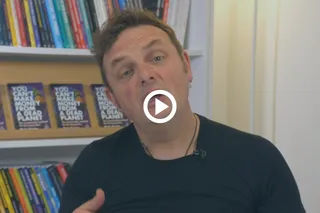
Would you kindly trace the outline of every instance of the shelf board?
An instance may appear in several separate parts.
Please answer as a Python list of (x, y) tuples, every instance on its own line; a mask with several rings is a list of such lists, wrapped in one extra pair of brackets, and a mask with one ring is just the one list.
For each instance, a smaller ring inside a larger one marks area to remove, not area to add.
[[(78, 49), (56, 48), (42, 48), (24, 47), (2, 46), (0, 46), (0, 56), (2, 57), (6, 57), (6, 61), (8, 59), (19, 59), (26, 58), (37, 59), (41, 59), (48, 58), (52, 60), (56, 60), (60, 61), (61, 60), (65, 61), (72, 60), (80, 60), (93, 61), (94, 59), (92, 53), (87, 49)], [(200, 56), (204, 53), (200, 50), (187, 50), (188, 53), (190, 57), (195, 57)]]
[(25, 148), (31, 148), (50, 147), (54, 147), (75, 146), (84, 146), (89, 144), (95, 140), (96, 140), (102, 137), (90, 137), (86, 138), (71, 138), (67, 139), (65, 138), (53, 139), (33, 140), (27, 139), (29, 140), (17, 141), (18, 140), (12, 141), (0, 141), (0, 150), (3, 149)]
[(112, 134), (121, 129), (121, 127), (108, 127), (106, 128), (95, 128), (97, 129), (84, 128), (79, 131), (79, 128), (61, 129), (53, 129), (31, 130), (25, 130), (15, 131), (9, 130), (0, 132), (0, 149), (7, 148), (18, 148), (37, 147), (60, 146), (69, 146), (84, 145), (89, 144), (93, 140), (89, 138), (100, 138)]

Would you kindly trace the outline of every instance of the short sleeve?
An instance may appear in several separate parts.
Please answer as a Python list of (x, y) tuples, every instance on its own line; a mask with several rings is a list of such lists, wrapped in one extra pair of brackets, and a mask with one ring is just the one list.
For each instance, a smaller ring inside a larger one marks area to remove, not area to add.
[(292, 172), (289, 167), (283, 156), (280, 152), (276, 147), (272, 145), (269, 150), (271, 152), (267, 155), (271, 158), (267, 159), (271, 162), (270, 165), (269, 174), (263, 191), (261, 195), (259, 205), (257, 209), (257, 213), (307, 213), (305, 211), (297, 184)]
[(60, 204), (59, 213), (70, 213), (74, 211), (78, 207), (93, 197), (95, 190), (94, 191), (91, 189), (92, 184), (91, 183), (95, 180), (92, 180), (92, 171), (93, 173), (92, 165), (94, 165), (94, 157), (89, 144), (89, 146), (84, 149), (80, 154), (72, 166), (70, 170), (62, 191), (62, 195)]

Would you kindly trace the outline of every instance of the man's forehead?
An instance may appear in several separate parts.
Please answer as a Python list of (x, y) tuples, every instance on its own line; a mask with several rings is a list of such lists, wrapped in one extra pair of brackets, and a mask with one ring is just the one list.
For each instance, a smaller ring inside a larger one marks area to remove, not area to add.
[(155, 26), (149, 25), (139, 25), (141, 26), (130, 27), (121, 32), (118, 38), (118, 39), (125, 38), (139, 37), (151, 35), (164, 36), (167, 34), (161, 29)]
[[(115, 50), (113, 50), (114, 54), (112, 56), (112, 53), (107, 56), (109, 62), (111, 66), (111, 68), (115, 66), (115, 65), (124, 60), (127, 56), (126, 52), (124, 51), (120, 51), (117, 53), (115, 53)], [(159, 46), (163, 46), (163, 41), (161, 39), (155, 38), (151, 40), (147, 42), (145, 42), (147, 43), (140, 48), (140, 46), (138, 50), (142, 50), (140, 51), (146, 50), (150, 48), (151, 48), (156, 45)]]
[(166, 34), (166, 33), (159, 29), (159, 32), (158, 30), (148, 31), (136, 31), (132, 33), (128, 30), (126, 33), (125, 31), (121, 34), (119, 36), (108, 52), (105, 56), (107, 55), (108, 60), (114, 57), (117, 57), (124, 53), (133, 49), (143, 50), (144, 49), (150, 47), (154, 45), (164, 45), (169, 39)]
[(153, 40), (158, 40), (165, 43), (165, 39), (168, 39), (166, 33), (162, 30), (156, 27), (150, 26), (139, 26), (141, 27), (136, 27), (124, 30), (118, 37), (110, 51), (112, 52), (112, 50), (116, 50), (131, 47), (129, 46), (138, 47), (143, 46), (147, 44)]

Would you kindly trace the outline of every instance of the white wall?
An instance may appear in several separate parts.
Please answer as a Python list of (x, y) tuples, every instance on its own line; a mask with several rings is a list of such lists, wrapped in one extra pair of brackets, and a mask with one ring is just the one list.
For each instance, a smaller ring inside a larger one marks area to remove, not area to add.
[(245, 4), (240, 4), (235, 0), (215, 0), (214, 8), (214, 32), (213, 53), (214, 57), (213, 64), (213, 106), (214, 104), (213, 116), (216, 120), (239, 128), (246, 131), (249, 131), (249, 106), (250, 102), (249, 97), (250, 91), (250, 84), (249, 80), (251, 57), (250, 58), (252, 35), (252, 17), (250, 14), (253, 8), (253, 1), (249, 1)]
[(276, 89), (277, 87), (276, 100), (275, 135), (278, 146), (283, 152), (290, 164), (301, 187), (301, 190), (308, 212), (319, 212), (320, 206), (319, 200), (320, 194), (320, 166), (319, 168), (320, 157), (319, 153), (320, 149), (320, 46), (320, 16), (319, 11), (320, 5), (320, 1), (316, 0), (283, 0), (280, 6), (280, 14), (278, 39)]
[[(320, 171), (318, 163), (320, 162), (320, 32), (320, 14), (318, 15), (320, 0), (278, 0), (258, 1), (258, 6), (256, 54), (252, 55), (253, 40), (254, 0), (215, 0), (214, 59), (214, 96), (213, 111), (214, 119), (246, 131), (250, 131), (250, 102), (255, 101), (254, 115), (254, 133), (259, 134), (273, 141), (284, 155), (296, 178), (307, 213), (319, 213), (320, 205), (319, 201), (320, 191)], [(254, 87), (250, 84), (251, 76), (251, 61), (256, 58)], [(254, 99), (249, 96), (252, 88), (256, 89)]]

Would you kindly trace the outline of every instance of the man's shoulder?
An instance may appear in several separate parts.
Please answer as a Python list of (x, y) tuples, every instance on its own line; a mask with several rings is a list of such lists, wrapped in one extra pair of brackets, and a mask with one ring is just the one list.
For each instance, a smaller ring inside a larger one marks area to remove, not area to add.
[(130, 135), (132, 135), (134, 128), (132, 124), (129, 125), (121, 128), (117, 131), (111, 134), (101, 138), (93, 141), (86, 146), (81, 152), (78, 158), (84, 158), (91, 161), (91, 160), (95, 161), (96, 160), (101, 160), (101, 157), (111, 157), (119, 147), (123, 147), (127, 144), (124, 143), (130, 144)]
[(210, 143), (218, 144), (221, 147), (225, 147), (231, 150), (237, 151), (238, 153), (242, 151), (246, 153), (253, 152), (263, 152), (266, 154), (279, 154), (278, 150), (273, 142), (266, 138), (260, 135), (251, 133), (243, 130), (238, 129), (229, 125), (224, 124), (210, 119), (203, 116), (200, 116), (202, 128), (203, 133), (204, 137), (212, 139)]
[(134, 130), (133, 124), (130, 124), (130, 125), (120, 128), (119, 130), (111, 134), (99, 139), (93, 141), (89, 144), (88, 148), (96, 150), (106, 151), (112, 149), (117, 148), (115, 147), (125, 145), (122, 143), (127, 143), (129, 142), (131, 137)]
[(284, 157), (276, 145), (270, 140), (262, 136), (241, 130), (235, 128), (221, 123), (204, 118), (203, 122), (206, 136), (209, 140), (205, 140), (205, 143), (208, 144), (206, 148), (208, 149), (207, 153), (212, 152), (214, 157), (219, 159), (231, 168), (241, 173), (249, 178), (256, 177), (256, 181), (260, 182), (261, 174), (268, 176), (272, 171), (276, 171), (279, 167), (284, 168), (288, 168)]

